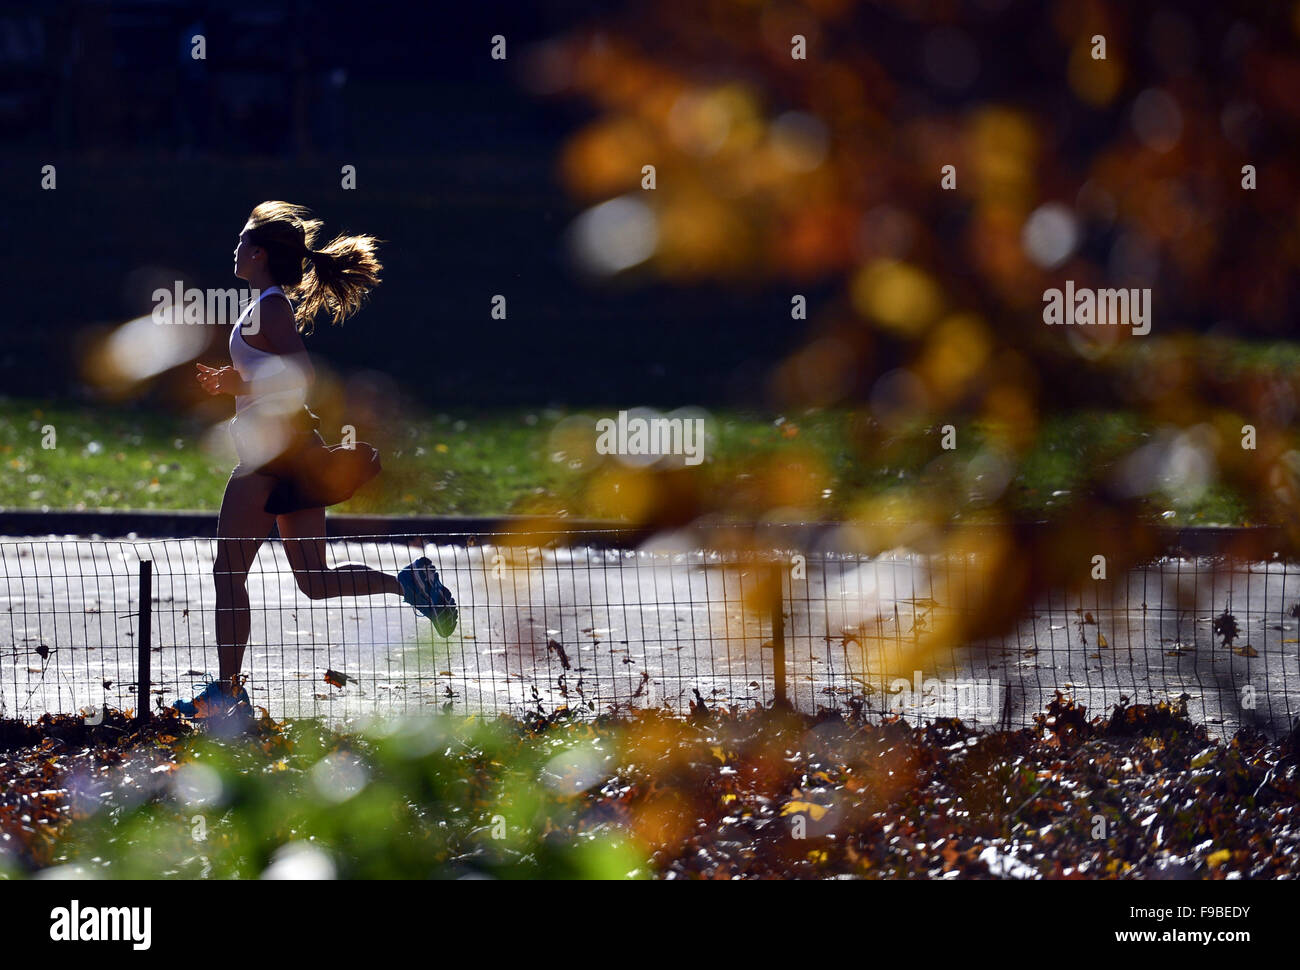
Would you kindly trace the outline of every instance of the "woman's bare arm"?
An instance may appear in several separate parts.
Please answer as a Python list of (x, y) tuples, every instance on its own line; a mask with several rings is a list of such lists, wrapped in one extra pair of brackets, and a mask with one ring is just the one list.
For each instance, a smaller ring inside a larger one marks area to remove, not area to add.
[(287, 299), (271, 297), (262, 300), (261, 313), (262, 332), (270, 346), (270, 351), (284, 357), (286, 370), (263, 380), (256, 381), (258, 393), (309, 386), (314, 379), (314, 370), (301, 335), (297, 329), (293, 312)]

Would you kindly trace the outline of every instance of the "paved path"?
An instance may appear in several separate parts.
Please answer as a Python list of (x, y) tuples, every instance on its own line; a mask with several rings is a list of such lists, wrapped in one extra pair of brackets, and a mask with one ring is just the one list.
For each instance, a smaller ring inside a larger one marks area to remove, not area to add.
[[(584, 548), (513, 550), (489, 546), (411, 547), (386, 539), (331, 542), (333, 561), (363, 561), (392, 573), (422, 552), (434, 559), (461, 606), (461, 626), (448, 641), (434, 636), (429, 624), (391, 596), (309, 601), (297, 588), (278, 541), (264, 546), (249, 582), (254, 624), (245, 665), (253, 700), (276, 716), (349, 716), (417, 710), (495, 713), (570, 706), (597, 713), (633, 705), (686, 710), (697, 690), (709, 705), (769, 702), (774, 692), (771, 612), (759, 594), (768, 569), (711, 555)], [(1300, 705), (1297, 621), (1288, 611), (1300, 598), (1300, 566), (1242, 565), (1229, 572), (1206, 561), (1166, 560), (1119, 583), (1116, 602), (1050, 599), (1005, 636), (927, 658), (917, 651), (924, 632), (954, 621), (973, 596), (972, 573), (898, 552), (868, 561), (838, 557), (809, 560), (806, 577), (785, 581), (788, 686), (797, 707), (900, 711), (913, 717), (953, 714), (983, 725), (1023, 725), (1061, 689), (1099, 714), (1124, 695), (1141, 703), (1187, 695), (1190, 713), (1229, 734), (1244, 722), (1284, 731)], [(135, 707), (138, 560), (154, 562), (152, 704), (189, 695), (215, 667), (210, 539), (125, 542), (77, 540), (0, 540), (0, 699), (5, 715), (28, 718), (100, 705)], [(1241, 634), (1227, 650), (1212, 633), (1212, 618), (1224, 610), (1229, 590)], [(349, 678), (342, 688), (325, 682), (327, 669)]]

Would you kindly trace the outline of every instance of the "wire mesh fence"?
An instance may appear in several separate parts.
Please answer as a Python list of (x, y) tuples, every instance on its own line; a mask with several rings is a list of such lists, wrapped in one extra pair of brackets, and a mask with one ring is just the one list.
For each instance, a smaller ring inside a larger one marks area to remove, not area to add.
[[(1300, 687), (1297, 636), (1300, 567), (1285, 562), (1166, 557), (1142, 564), (1109, 582), (1048, 591), (994, 635), (980, 632), (980, 612), (995, 579), (970, 556), (777, 550), (748, 551), (676, 548), (653, 542), (621, 549), (594, 531), (560, 537), (390, 535), (325, 539), (329, 563), (362, 563), (391, 575), (422, 554), (430, 557), (459, 603), (459, 626), (445, 639), (395, 595), (310, 597), (311, 579), (293, 571), (280, 541), (264, 543), (247, 577), (250, 627), (243, 667), (252, 701), (275, 717), (345, 717), (417, 712), (599, 715), (652, 706), (684, 714), (694, 708), (767, 706), (782, 698), (804, 712), (826, 709), (874, 717), (897, 712), (910, 720), (955, 716), (984, 727), (1025, 727), (1060, 691), (1100, 714), (1116, 703), (1183, 702), (1192, 717), (1227, 735), (1246, 724), (1277, 734), (1290, 728)], [(66, 539), (0, 541), (0, 714), (32, 722), (43, 714), (160, 707), (193, 695), (217, 673), (212, 539), (114, 541)], [(148, 660), (145, 699), (139, 685), (142, 656)], [(142, 563), (152, 574), (142, 588)]]

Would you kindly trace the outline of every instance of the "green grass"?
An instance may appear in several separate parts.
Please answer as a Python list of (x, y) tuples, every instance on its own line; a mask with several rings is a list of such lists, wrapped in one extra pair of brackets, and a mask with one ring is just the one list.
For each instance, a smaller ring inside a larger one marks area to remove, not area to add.
[[(979, 517), (983, 508), (974, 456), (996, 452), (989, 429), (979, 424), (958, 426), (958, 450), (943, 452), (935, 429), (917, 428), (908, 433), (884, 434), (863, 413), (841, 410), (778, 414), (714, 411), (717, 442), (706, 464), (686, 471), (697, 496), (726, 496), (729, 508), (741, 514), (759, 515), (776, 506), (792, 506), (808, 517), (842, 517), (879, 498), (928, 499), (956, 517)], [(182, 415), (6, 399), (0, 401), (0, 507), (36, 509), (217, 509), (233, 460), (210, 446), (226, 434)], [(384, 474), (339, 511), (398, 514), (496, 514), (540, 512), (598, 516), (611, 513), (592, 488), (603, 466), (576, 453), (594, 442), (594, 431), (565, 439), (555, 431), (569, 413), (554, 408), (429, 414), (402, 422), (402, 428), (386, 437), (360, 432), (382, 451)], [(1052, 513), (1095, 484), (1116, 461), (1142, 444), (1149, 430), (1133, 412), (1096, 411), (1046, 417), (1003, 496), (1008, 508), (1027, 517)], [(1227, 488), (1216, 483), (1197, 495), (1153, 495), (1148, 500), (1153, 511), (1174, 510), (1177, 521), (1234, 524), (1248, 519), (1247, 502)], [(587, 409), (586, 416), (613, 414), (612, 410)], [(326, 437), (337, 440), (337, 429), (324, 428)]]
[(176, 419), (137, 413), (6, 400), (0, 402), (0, 460), (5, 474), (0, 477), (0, 505), (9, 508), (153, 508), (217, 509), (228, 472), (203, 454), (198, 445), (198, 427)]

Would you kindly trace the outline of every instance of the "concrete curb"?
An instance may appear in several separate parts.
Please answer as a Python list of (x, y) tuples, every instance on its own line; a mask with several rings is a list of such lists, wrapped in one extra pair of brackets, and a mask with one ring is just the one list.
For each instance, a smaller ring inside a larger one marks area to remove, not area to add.
[[(500, 533), (528, 534), (534, 542), (545, 542), (581, 532), (604, 534), (590, 538), (595, 544), (622, 547), (635, 546), (660, 530), (619, 521), (531, 515), (478, 516), (379, 516), (328, 514), (327, 531), (329, 537), (385, 536), (405, 534), (461, 541)], [(0, 536), (13, 538), (64, 537), (92, 537), (120, 539), (215, 538), (218, 516), (212, 512), (173, 510), (64, 510), (0, 509)], [(1228, 527), (1209, 526), (1180, 528), (1154, 527), (1150, 534), (1160, 549), (1188, 556), (1230, 555), (1234, 558), (1262, 561), (1292, 552), (1286, 530), (1272, 526)], [(789, 548), (824, 546), (840, 549), (833, 537), (842, 524), (833, 522), (808, 522), (786, 526), (767, 523), (732, 523), (738, 531), (752, 530), (780, 539)], [(1020, 522), (1010, 525), (1018, 545), (1050, 540), (1055, 526), (1046, 522)], [(973, 524), (948, 526), (948, 530), (986, 531), (995, 527)]]
[[(215, 538), (218, 516), (212, 512), (173, 510), (60, 510), (0, 509), (0, 537), (82, 537), (155, 539), (185, 537)], [(378, 516), (327, 514), (327, 530), (329, 537), (341, 537), (404, 534), (455, 537), (466, 537), (499, 533), (530, 533), (541, 537), (584, 531), (608, 532), (610, 540), (625, 543), (648, 535), (650, 530), (636, 528), (619, 521), (520, 515), (494, 516)]]

